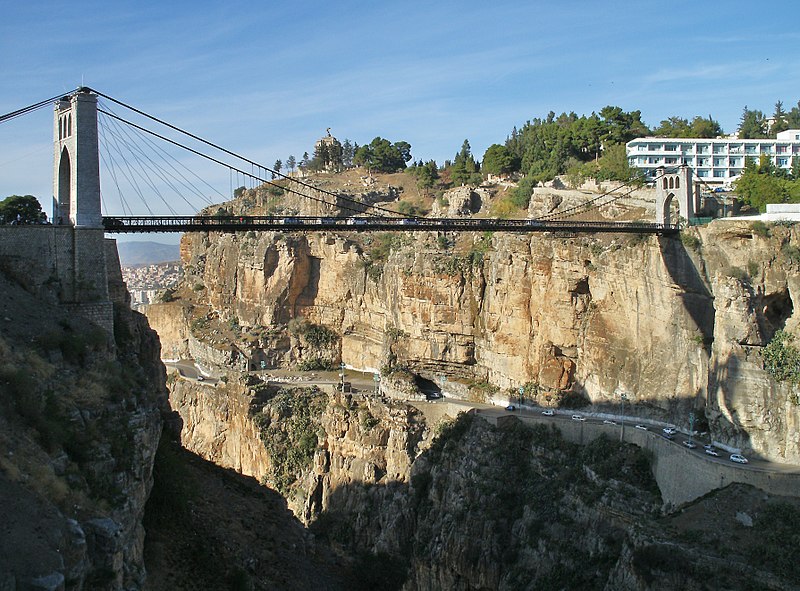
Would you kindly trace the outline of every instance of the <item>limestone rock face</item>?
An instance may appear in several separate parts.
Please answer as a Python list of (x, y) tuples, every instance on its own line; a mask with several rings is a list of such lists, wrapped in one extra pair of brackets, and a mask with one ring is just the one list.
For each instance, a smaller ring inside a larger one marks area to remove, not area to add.
[[(778, 328), (797, 330), (798, 265), (786, 252), (799, 243), (797, 229), (775, 226), (767, 236), (754, 233), (747, 222), (720, 222), (687, 231), (686, 245), (676, 238), (627, 236), (561, 237), (548, 234), (437, 237), (422, 233), (395, 235), (388, 256), (374, 260), (375, 235), (338, 235), (322, 234), (186, 235), (182, 247), (187, 286), (202, 285), (179, 305), (227, 322), (233, 314), (244, 329), (260, 324), (280, 333), (292, 319), (302, 317), (338, 333), (341, 358), (350, 366), (376, 371), (385, 365), (400, 365), (431, 381), (446, 375), (445, 392), (455, 395), (464, 381), (487, 381), (499, 387), (498, 400), (504, 400), (502, 391), (532, 383), (540, 404), (565, 391), (578, 393), (596, 405), (618, 405), (620, 392), (627, 393), (634, 409), (687, 428), (689, 411), (706, 415), (715, 438), (780, 461), (800, 461), (797, 435), (798, 409), (787, 386), (775, 383), (760, 367), (759, 352)], [(295, 340), (286, 337), (235, 342), (242, 355), (288, 365), (308, 357)], [(188, 348), (189, 338), (159, 311), (147, 312), (159, 331), (162, 320), (167, 324), (165, 350)]]
[(261, 480), (268, 473), (270, 461), (256, 427), (251, 420), (250, 409), (252, 398), (247, 385), (241, 382), (222, 384), (217, 387), (178, 379), (170, 385), (170, 407), (179, 414), (181, 428), (180, 437), (182, 446), (213, 462), (218, 465)]
[(486, 189), (464, 186), (448, 190), (443, 194), (443, 199), (448, 205), (442, 206), (437, 199), (434, 203), (432, 209), (432, 215), (436, 217), (445, 217), (450, 218), (463, 217), (467, 217), (480, 212), (484, 204), (488, 204), (490, 195)]

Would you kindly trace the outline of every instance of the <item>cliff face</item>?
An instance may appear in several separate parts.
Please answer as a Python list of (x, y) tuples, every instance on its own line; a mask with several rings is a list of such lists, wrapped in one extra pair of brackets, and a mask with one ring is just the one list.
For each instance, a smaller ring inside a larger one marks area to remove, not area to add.
[[(454, 420), (431, 416), (441, 405), (412, 405), (377, 397), (297, 389), (283, 390), (244, 383), (229, 383), (224, 397), (208, 387), (182, 382), (171, 399), (184, 421), (184, 444), (223, 466), (241, 465), (242, 470), (281, 492), (296, 515), (309, 526), (318, 548), (329, 547), (340, 555), (342, 569), (357, 574), (349, 589), (402, 589), (406, 591), (449, 589), (591, 588), (631, 590), (707, 588), (711, 589), (790, 588), (796, 564), (780, 535), (764, 537), (776, 527), (774, 519), (800, 520), (797, 504), (781, 506), (761, 492), (737, 485), (715, 493), (673, 515), (661, 517), (661, 500), (646, 454), (636, 447), (601, 438), (584, 447), (565, 442), (557, 431), (541, 425), (530, 429), (509, 415), (495, 427), (474, 415), (462, 415)], [(217, 425), (212, 438), (221, 444), (215, 450), (191, 436), (200, 426), (191, 424), (192, 417)], [(259, 462), (246, 464), (230, 448), (262, 449)], [(234, 433), (244, 420), (250, 423), (244, 432)], [(194, 413), (200, 407), (206, 408), (204, 417)]]
[(798, 322), (793, 302), (799, 289), (793, 252), (798, 242), (797, 229), (777, 226), (756, 233), (746, 222), (716, 222), (706, 227), (687, 231), (684, 243), (674, 238), (617, 236), (580, 237), (496, 235), (492, 236), (407, 234), (347, 235), (250, 233), (246, 235), (185, 235), (181, 252), (187, 276), (182, 300), (153, 308), (147, 313), (164, 340), (165, 351), (238, 366), (290, 365), (320, 357), (319, 350), (291, 333), (290, 320), (301, 317), (332, 330), (340, 339), (337, 352), (348, 365), (372, 370), (400, 365), (425, 378), (444, 383), (445, 393), (457, 394), (460, 383), (487, 381), (501, 389), (493, 395), (501, 401), (512, 395), (503, 391), (526, 385), (526, 397), (549, 404), (571, 391), (597, 405), (618, 405), (620, 391), (627, 394), (634, 410), (688, 427), (688, 414), (705, 415), (715, 438), (777, 460), (799, 462), (798, 409), (787, 386), (774, 382), (762, 368), (759, 353), (777, 329), (795, 330)]
[(0, 481), (0, 517), (5, 529), (0, 537), (0, 589), (140, 589), (144, 583), (142, 515), (152, 482), (153, 459), (161, 432), (162, 411), (166, 402), (165, 377), (157, 337), (142, 316), (120, 305), (115, 312), (113, 336), (51, 302), (46, 302), (0, 275), (0, 292), (4, 294), (0, 324)]

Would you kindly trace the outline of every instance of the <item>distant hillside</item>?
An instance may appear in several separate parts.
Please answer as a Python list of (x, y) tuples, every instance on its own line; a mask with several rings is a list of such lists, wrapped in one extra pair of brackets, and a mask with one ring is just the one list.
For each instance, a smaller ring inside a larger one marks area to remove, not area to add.
[(146, 241), (140, 242), (118, 242), (117, 245), (121, 263), (122, 266), (133, 266), (159, 263), (179, 260), (179, 245), (164, 244)]

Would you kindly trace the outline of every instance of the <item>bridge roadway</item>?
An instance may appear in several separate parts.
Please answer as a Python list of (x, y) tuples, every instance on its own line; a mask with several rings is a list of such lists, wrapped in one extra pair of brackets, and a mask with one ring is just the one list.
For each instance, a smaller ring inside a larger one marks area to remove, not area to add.
[(436, 218), (408, 217), (377, 217), (251, 216), (103, 216), (103, 224), (107, 233), (182, 232), (311, 231), (337, 230), (342, 231), (488, 231), (530, 233), (536, 232), (656, 234), (661, 235), (676, 234), (681, 230), (679, 225), (637, 222), (577, 221), (522, 219)]

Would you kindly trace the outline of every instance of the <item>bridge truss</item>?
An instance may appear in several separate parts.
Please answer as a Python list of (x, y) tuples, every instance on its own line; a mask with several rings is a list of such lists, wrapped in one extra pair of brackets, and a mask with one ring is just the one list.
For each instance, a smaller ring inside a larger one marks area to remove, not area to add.
[(577, 233), (623, 233), (668, 235), (680, 232), (680, 225), (639, 222), (580, 221), (521, 219), (447, 218), (422, 218), (378, 217), (254, 216), (213, 215), (209, 216), (149, 216), (103, 217), (103, 226), (108, 233), (184, 232), (202, 231), (213, 232), (278, 231), (400, 231), (406, 232), (421, 231), (475, 232), (480, 231), (490, 231), (524, 233), (544, 232)]

